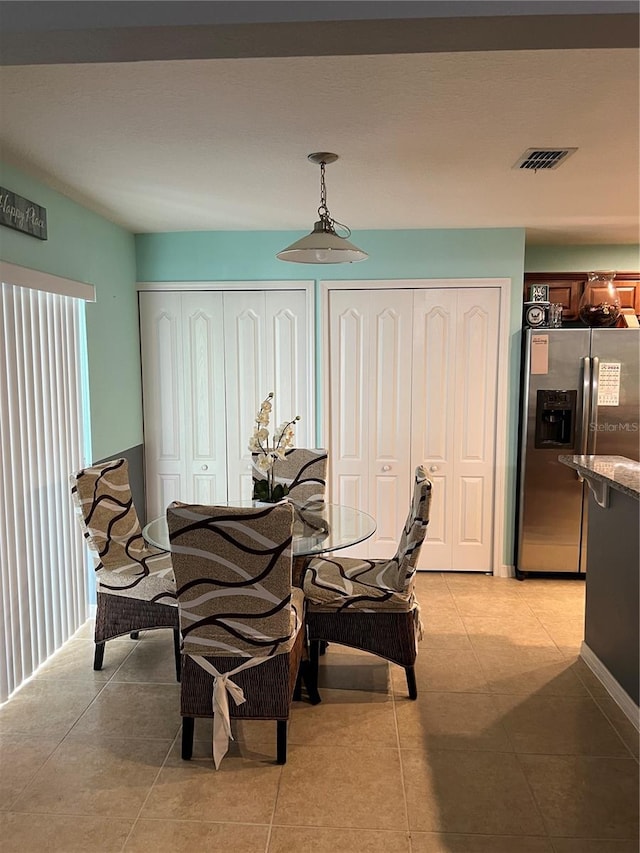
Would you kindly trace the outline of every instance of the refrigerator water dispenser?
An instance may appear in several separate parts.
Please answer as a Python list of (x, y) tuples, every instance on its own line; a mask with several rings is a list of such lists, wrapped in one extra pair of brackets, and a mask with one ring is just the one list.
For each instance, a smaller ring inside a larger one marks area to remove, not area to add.
[(535, 436), (535, 449), (543, 449), (559, 447), (568, 448), (573, 447), (575, 427), (577, 390), (537, 390), (537, 397)]

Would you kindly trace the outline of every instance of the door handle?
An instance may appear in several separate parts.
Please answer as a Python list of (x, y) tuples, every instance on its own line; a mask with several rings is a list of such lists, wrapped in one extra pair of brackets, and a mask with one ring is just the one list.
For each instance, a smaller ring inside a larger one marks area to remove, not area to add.
[(583, 455), (587, 454), (588, 433), (589, 429), (590, 411), (590, 400), (591, 378), (592, 371), (591, 364), (591, 359), (587, 357), (582, 358), (583, 370), (582, 399), (582, 410), (581, 431), (579, 441), (579, 453)]
[(382, 471), (385, 472), (392, 470), (390, 465), (385, 465), (383, 466), (382, 467)]
[(432, 465), (431, 467), (430, 465), (429, 471), (433, 473), (438, 471), (439, 470), (437, 465)]
[(204, 464), (201, 469), (203, 471), (207, 471), (208, 469), (208, 465)]
[(598, 401), (599, 379), (599, 358), (596, 356), (591, 359), (592, 364), (591, 373), (590, 418), (589, 428), (587, 434), (587, 453), (591, 454), (595, 452), (595, 446), (598, 423)]

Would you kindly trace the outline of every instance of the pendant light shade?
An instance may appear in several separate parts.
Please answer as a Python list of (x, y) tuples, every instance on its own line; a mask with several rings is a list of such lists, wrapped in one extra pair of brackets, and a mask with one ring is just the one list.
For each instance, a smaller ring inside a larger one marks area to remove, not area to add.
[[(351, 263), (367, 259), (368, 255), (347, 239), (351, 234), (350, 229), (332, 219), (328, 210), (326, 200), (325, 165), (338, 159), (337, 155), (325, 151), (308, 155), (308, 160), (321, 166), (321, 200), (318, 210), (319, 220), (314, 223), (313, 231), (275, 255), (279, 260), (301, 263), (324, 264)], [(336, 224), (347, 231), (345, 238), (336, 233)]]
[(345, 238), (340, 237), (333, 231), (325, 230), (322, 221), (318, 221), (314, 225), (313, 231), (277, 254), (277, 259), (301, 263), (317, 263), (332, 264), (346, 262), (354, 262), (367, 259), (368, 255)]

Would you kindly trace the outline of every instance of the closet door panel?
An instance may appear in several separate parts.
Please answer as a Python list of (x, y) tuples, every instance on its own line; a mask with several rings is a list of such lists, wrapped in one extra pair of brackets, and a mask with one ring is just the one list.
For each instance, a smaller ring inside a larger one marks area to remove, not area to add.
[[(354, 296), (354, 291), (333, 291), (330, 295), (330, 418), (329, 453), (330, 501), (367, 510), (370, 504), (368, 485), (368, 455), (369, 425), (365, 415), (368, 400), (365, 395), (369, 364), (368, 350), (369, 342), (368, 315), (366, 306)], [(367, 542), (340, 552), (345, 556), (368, 556)]]
[[(187, 476), (183, 477), (179, 475), (159, 474), (154, 477), (155, 485), (152, 494), (148, 485), (147, 504), (147, 521), (160, 515), (164, 514), (167, 506), (174, 501), (178, 501), (183, 500), (184, 485), (187, 481)], [(150, 502), (152, 497), (153, 503)]]
[(358, 303), (354, 304), (352, 291), (331, 292), (330, 329), (330, 354), (331, 420), (329, 447), (330, 451), (330, 469), (332, 477), (332, 500), (340, 503), (358, 499), (352, 506), (365, 508), (361, 501), (366, 500), (368, 469), (367, 461), (368, 437), (368, 424), (364, 416), (365, 406), (364, 392), (365, 378), (368, 374), (368, 360), (366, 356), (368, 337), (366, 310)]
[(182, 316), (185, 359), (184, 383), (185, 391), (185, 452), (190, 480), (181, 501), (210, 504), (225, 500), (227, 494), (226, 471), (226, 417), (224, 403), (224, 335), (221, 293), (182, 293)]
[(395, 553), (407, 513), (411, 491), (412, 474), (410, 452), (411, 421), (412, 307), (413, 299), (411, 291), (375, 291), (366, 297), (370, 305), (370, 340), (369, 395), (368, 406), (370, 459), (369, 490), (372, 500), (368, 510), (379, 521), (376, 533), (368, 542), (369, 555), (378, 558), (392, 557)]
[(412, 299), (410, 291), (345, 291), (330, 293), (330, 366), (331, 400), (330, 458), (332, 482), (332, 499), (365, 510), (377, 520), (378, 528), (373, 537), (345, 553), (365, 557), (389, 557), (394, 554), (408, 508), (411, 485), (410, 444), (411, 311)]
[(455, 464), (457, 474), (454, 487), (454, 525), (453, 560), (456, 570), (492, 571), (492, 529), (495, 449), (495, 422), (497, 375), (497, 352), (499, 309), (499, 294), (496, 288), (460, 290), (458, 298), (458, 341), (456, 367), (456, 416), (454, 428), (456, 453)]
[(452, 520), (454, 484), (454, 433), (453, 429), (456, 377), (455, 372), (457, 291), (436, 288), (416, 291), (414, 295), (414, 351), (412, 427), (412, 451), (415, 464), (423, 464), (433, 485), (430, 521), (419, 559), (418, 568), (445, 570), (452, 568), (453, 551), (452, 542)]
[(298, 414), (302, 419), (295, 424), (295, 446), (300, 447), (314, 447), (314, 414), (313, 397), (309, 380), (314, 349), (307, 330), (306, 291), (268, 291), (266, 295), (267, 343), (272, 352), (273, 378), (271, 390), (275, 392), (273, 424), (277, 426), (284, 421), (293, 419)]
[(272, 350), (267, 344), (265, 327), (266, 311), (264, 292), (256, 291), (224, 292), (224, 319), (226, 362), (225, 388), (226, 392), (228, 490), (229, 499), (249, 499), (252, 491), (251, 454), (248, 448), (249, 438), (253, 431), (256, 415), (261, 403), (273, 389), (272, 367), (273, 359)]
[[(350, 475), (339, 475), (334, 481), (334, 486), (332, 498), (333, 502), (347, 506), (358, 508), (362, 506), (365, 499), (362, 486), (363, 484), (362, 477), (355, 475)], [(349, 553), (353, 553), (352, 549)]]
[(449, 540), (448, 522), (445, 513), (445, 507), (450, 504), (447, 493), (448, 485), (447, 479), (428, 472), (428, 476), (432, 483), (433, 494), (430, 512), (430, 519), (427, 531), (428, 536), (423, 544), (418, 566), (420, 568), (433, 568), (428, 563), (438, 547), (441, 552), (438, 563), (433, 563), (443, 568), (450, 564), (451, 549), (448, 544)]
[(484, 540), (483, 520), (484, 512), (484, 494), (485, 478), (473, 477), (461, 477), (459, 482), (460, 498), (460, 519), (459, 542), (474, 545), (481, 544)]
[[(387, 477), (380, 475), (375, 477), (375, 500), (377, 528), (375, 534), (375, 547), (370, 550), (370, 557), (390, 558), (396, 553), (399, 537), (405, 521), (408, 509), (408, 499), (404, 482), (399, 484), (396, 476)], [(398, 486), (403, 485), (400, 494), (398, 494)]]
[(186, 484), (186, 465), (184, 455), (184, 422), (181, 416), (184, 408), (182, 370), (182, 354), (183, 350), (180, 295), (176, 293), (150, 292), (139, 294), (141, 342), (141, 358), (144, 381), (143, 392), (146, 498), (147, 518), (153, 518), (163, 513), (168, 502), (178, 499)]

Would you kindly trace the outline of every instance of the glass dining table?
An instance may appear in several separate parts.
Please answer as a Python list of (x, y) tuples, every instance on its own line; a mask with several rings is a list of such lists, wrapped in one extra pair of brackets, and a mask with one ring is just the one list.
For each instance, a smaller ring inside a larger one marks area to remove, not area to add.
[[(373, 517), (362, 511), (348, 506), (323, 502), (303, 506), (293, 503), (294, 516), (292, 548), (294, 561), (293, 578), (294, 584), (299, 585), (304, 567), (309, 557), (351, 547), (371, 537), (376, 529), (376, 522)], [(166, 515), (162, 515), (146, 524), (142, 532), (144, 539), (151, 545), (165, 551), (171, 551)], [(233, 507), (244, 507), (261, 506), (258, 502), (250, 500), (238, 501), (221, 504)]]

